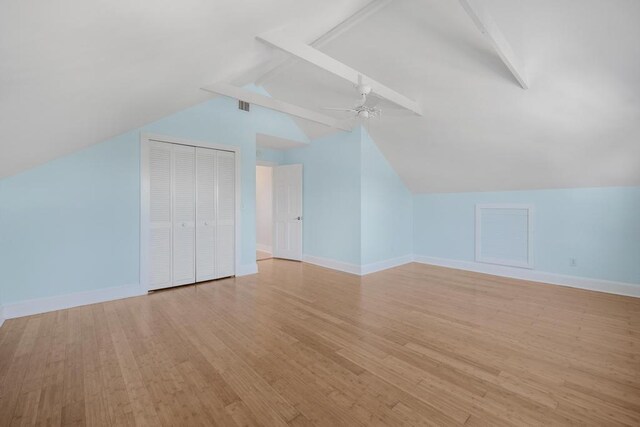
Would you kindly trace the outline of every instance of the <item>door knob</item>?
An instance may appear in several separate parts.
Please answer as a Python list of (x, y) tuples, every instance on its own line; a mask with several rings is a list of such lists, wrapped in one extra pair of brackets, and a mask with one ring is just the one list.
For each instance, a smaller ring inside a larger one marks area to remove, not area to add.
[(296, 217), (296, 220), (301, 220), (302, 218), (303, 217), (300, 216)]

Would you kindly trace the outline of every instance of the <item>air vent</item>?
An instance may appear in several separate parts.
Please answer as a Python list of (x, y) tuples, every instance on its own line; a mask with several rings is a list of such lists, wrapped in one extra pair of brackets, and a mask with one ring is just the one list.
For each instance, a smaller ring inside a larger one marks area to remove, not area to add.
[(250, 106), (249, 102), (244, 101), (240, 100), (239, 101), (239, 109), (245, 111), (250, 111)]

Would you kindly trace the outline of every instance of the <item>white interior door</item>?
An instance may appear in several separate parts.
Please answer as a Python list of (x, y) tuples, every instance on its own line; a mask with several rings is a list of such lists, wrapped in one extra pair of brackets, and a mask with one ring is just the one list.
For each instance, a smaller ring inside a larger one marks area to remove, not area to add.
[(216, 150), (197, 147), (196, 152), (196, 266), (196, 281), (200, 282), (216, 278), (215, 269), (216, 214), (215, 212), (217, 193)]
[(302, 226), (303, 222), (302, 201), (302, 186), (303, 172), (302, 163), (293, 165), (279, 166), (273, 168), (274, 201), (273, 206), (274, 211), (273, 244), (273, 257), (295, 260), (302, 260)]
[(174, 180), (173, 197), (173, 285), (195, 283), (195, 147), (179, 145), (173, 145), (173, 170)]

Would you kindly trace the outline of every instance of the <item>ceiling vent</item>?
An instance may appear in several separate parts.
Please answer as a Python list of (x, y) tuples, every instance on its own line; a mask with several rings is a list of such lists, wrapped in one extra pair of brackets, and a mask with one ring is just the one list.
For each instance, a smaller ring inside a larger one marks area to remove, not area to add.
[(238, 108), (241, 110), (246, 111), (250, 111), (250, 106), (249, 102), (239, 100), (239, 104)]

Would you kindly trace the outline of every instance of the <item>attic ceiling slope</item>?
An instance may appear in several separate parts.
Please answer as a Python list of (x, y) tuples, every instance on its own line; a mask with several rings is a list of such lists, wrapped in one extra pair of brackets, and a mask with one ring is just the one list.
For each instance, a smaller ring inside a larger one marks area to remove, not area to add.
[[(457, 1), (405, 0), (395, 1), (322, 47), (324, 53), (417, 100), (423, 109), (423, 118), (404, 114), (381, 102), (382, 117), (368, 122), (370, 134), (412, 192), (453, 192), (640, 185), (640, 42), (640, 2), (627, 0), (584, 0), (577, 9), (574, 2), (551, 0), (484, 0), (484, 5), (527, 71), (529, 89), (524, 91)], [(273, 96), (311, 109), (354, 102), (351, 85), (308, 64), (298, 62), (264, 85)]]
[(9, 0), (3, 3), (0, 15), (0, 130), (3, 136), (0, 146), (0, 179), (139, 127), (204, 101), (211, 96), (199, 90), (202, 86), (215, 81), (231, 80), (251, 72), (271, 59), (270, 50), (254, 41), (255, 34), (300, 21), (303, 16), (305, 25), (298, 28), (298, 33), (306, 40), (313, 39), (364, 6), (368, 0), (329, 0), (321, 2), (306, 0), (243, 1), (221, 0), (206, 2), (191, 0), (176, 2), (158, 2), (147, 0), (114, 3), (77, 0), (61, 0), (46, 2)]

